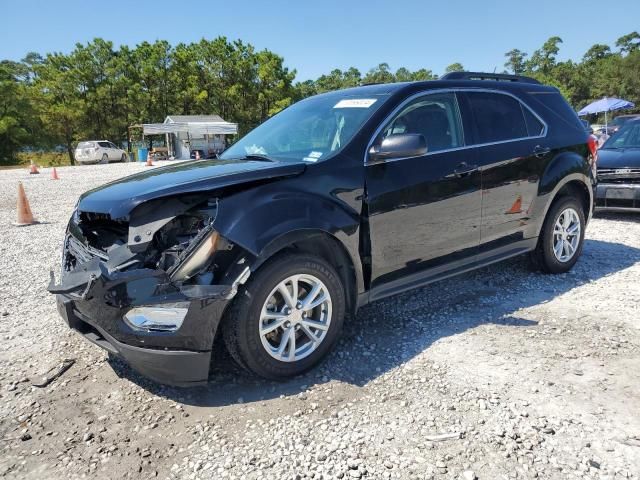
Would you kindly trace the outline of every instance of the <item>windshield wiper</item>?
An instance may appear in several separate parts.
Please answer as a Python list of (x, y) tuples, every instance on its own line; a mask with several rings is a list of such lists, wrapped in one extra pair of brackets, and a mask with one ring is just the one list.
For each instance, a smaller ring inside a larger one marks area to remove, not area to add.
[(269, 162), (274, 162), (274, 160), (266, 155), (262, 154), (248, 154), (243, 157), (238, 159), (243, 160), (253, 160)]

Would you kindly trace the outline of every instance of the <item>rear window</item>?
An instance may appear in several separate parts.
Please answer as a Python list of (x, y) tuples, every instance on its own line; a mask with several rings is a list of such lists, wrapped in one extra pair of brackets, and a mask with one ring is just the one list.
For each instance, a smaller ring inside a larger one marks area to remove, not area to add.
[(565, 124), (575, 128), (577, 130), (584, 131), (584, 127), (576, 113), (569, 105), (562, 95), (558, 92), (528, 92), (531, 98), (535, 99), (544, 109), (533, 108), (546, 119), (547, 113), (549, 113), (562, 120)]
[(77, 147), (77, 148), (81, 149), (90, 148), (94, 148), (95, 144), (94, 142), (80, 142)]

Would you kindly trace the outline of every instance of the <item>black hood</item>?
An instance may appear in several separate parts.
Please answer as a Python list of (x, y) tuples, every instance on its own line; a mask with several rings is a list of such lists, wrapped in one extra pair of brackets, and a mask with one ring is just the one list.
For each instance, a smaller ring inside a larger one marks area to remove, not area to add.
[(113, 219), (124, 218), (138, 205), (149, 200), (185, 193), (216, 190), (220, 188), (249, 182), (299, 174), (305, 170), (305, 163), (288, 163), (273, 161), (217, 160), (202, 160), (187, 162), (154, 169), (132, 175), (86, 192), (80, 198), (78, 207), (80, 211), (110, 214)]
[(598, 162), (597, 164), (599, 168), (640, 168), (640, 148), (607, 149), (607, 148), (598, 150)]

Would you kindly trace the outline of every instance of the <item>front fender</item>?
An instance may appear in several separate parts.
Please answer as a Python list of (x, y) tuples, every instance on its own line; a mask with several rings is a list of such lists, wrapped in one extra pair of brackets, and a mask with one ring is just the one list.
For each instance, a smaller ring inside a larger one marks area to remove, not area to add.
[(360, 214), (338, 198), (297, 190), (287, 190), (281, 188), (264, 188), (242, 192), (219, 200), (217, 216), (213, 227), (223, 236), (247, 251), (257, 258), (255, 268), (274, 253), (297, 241), (309, 239), (316, 235), (328, 235), (343, 245), (356, 271), (358, 290), (362, 288), (362, 268), (359, 256), (359, 236)]

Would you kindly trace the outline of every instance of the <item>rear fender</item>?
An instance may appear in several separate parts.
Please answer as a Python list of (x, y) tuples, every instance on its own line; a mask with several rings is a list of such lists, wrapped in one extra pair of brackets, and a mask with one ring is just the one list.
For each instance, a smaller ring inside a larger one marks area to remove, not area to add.
[(593, 202), (593, 183), (588, 162), (576, 150), (562, 152), (549, 162), (539, 182), (538, 193), (536, 200), (533, 204), (529, 217), (536, 220), (531, 225), (527, 237), (534, 237), (539, 235), (547, 213), (559, 192), (570, 182), (577, 182), (588, 192), (589, 200), (589, 209), (591, 213)]

